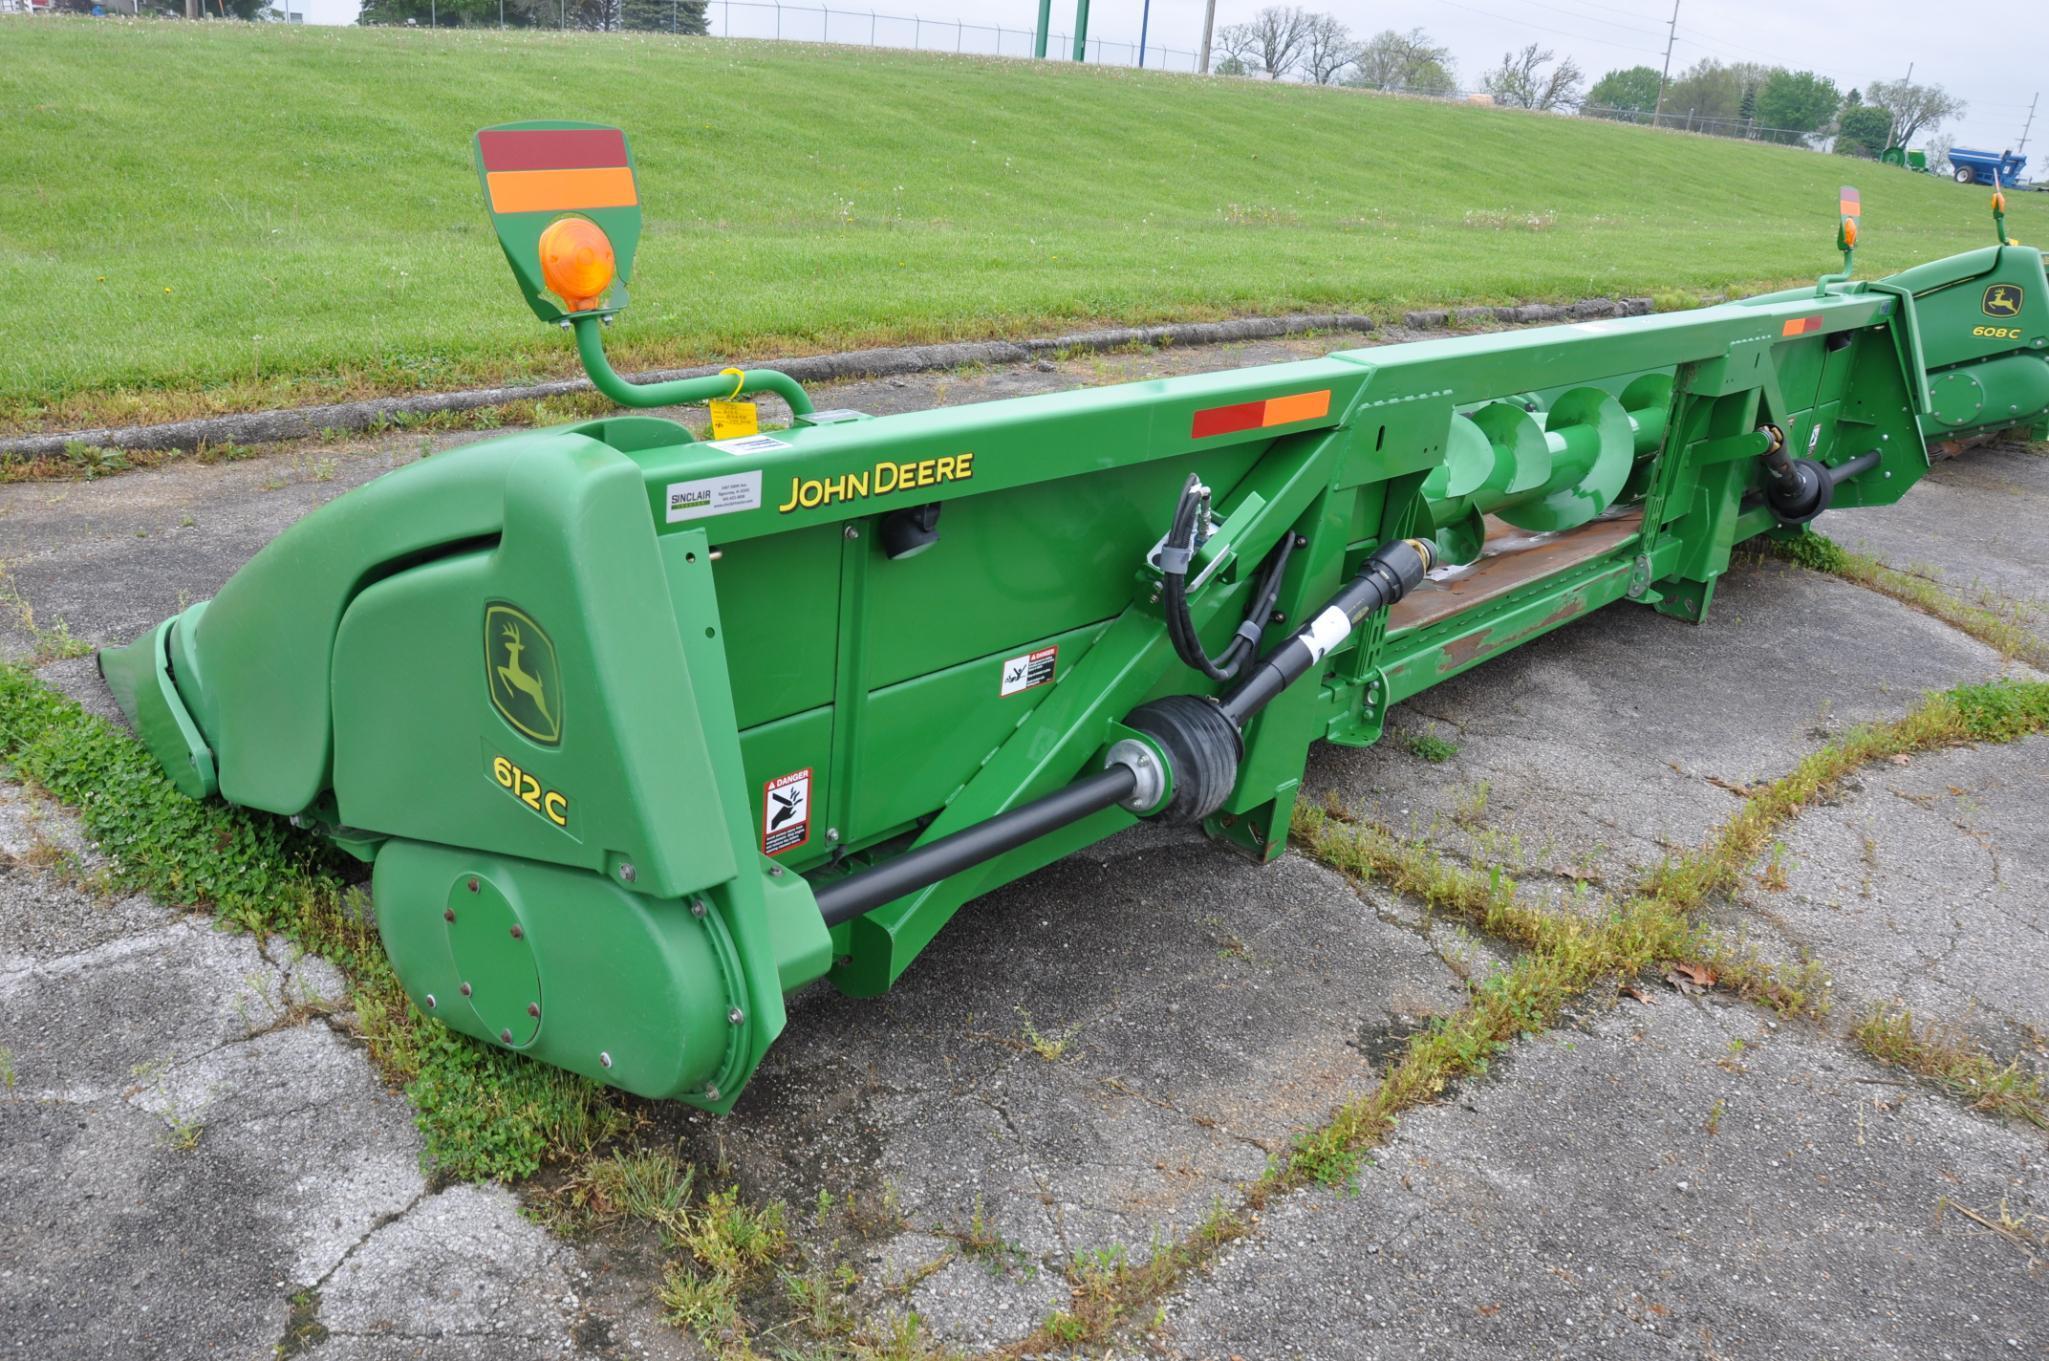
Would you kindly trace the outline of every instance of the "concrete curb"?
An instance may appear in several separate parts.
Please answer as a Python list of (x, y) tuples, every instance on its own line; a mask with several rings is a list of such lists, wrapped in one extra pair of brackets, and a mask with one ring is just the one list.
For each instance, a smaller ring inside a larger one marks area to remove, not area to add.
[[(61, 456), (70, 442), (124, 449), (190, 449), (209, 444), (264, 444), (311, 437), (326, 431), (358, 431), (397, 416), (461, 411), (589, 391), (590, 381), (579, 377), (530, 385), (408, 395), (262, 412), (238, 413), (151, 425), (51, 432), (0, 438), (0, 457), (37, 458)], [(804, 383), (897, 376), (974, 364), (993, 365), (1022, 363), (1059, 351), (1107, 351), (1130, 345), (1204, 345), (1283, 337), (1315, 331), (1371, 332), (1377, 323), (1363, 314), (1331, 313), (1119, 328), (1018, 341), (995, 340), (870, 349), (749, 364), (777, 369)], [(1456, 324), (1522, 323), (1648, 313), (1649, 298), (1588, 299), (1564, 307), (1540, 304), (1517, 307), (1458, 309)], [(635, 381), (650, 382), (717, 374), (718, 365), (629, 374)], [(1415, 329), (1442, 329), (1455, 315), (1439, 311), (1405, 313), (1404, 324)]]

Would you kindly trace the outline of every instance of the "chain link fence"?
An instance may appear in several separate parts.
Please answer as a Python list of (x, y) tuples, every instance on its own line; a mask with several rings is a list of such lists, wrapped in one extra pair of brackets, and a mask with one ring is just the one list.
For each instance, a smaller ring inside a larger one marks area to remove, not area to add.
[[(715, 36), (778, 39), (1025, 58), (1034, 56), (1034, 31), (956, 18), (939, 18), (788, 3), (777, 0), (710, 0), (706, 15)], [(1088, 62), (1129, 66), (1141, 65), (1138, 44), (1090, 37), (1087, 43)], [(1145, 67), (1192, 72), (1197, 68), (1197, 54), (1148, 42), (1142, 63)], [(1072, 56), (1072, 35), (1056, 32), (1049, 35), (1048, 57), (1060, 58)]]

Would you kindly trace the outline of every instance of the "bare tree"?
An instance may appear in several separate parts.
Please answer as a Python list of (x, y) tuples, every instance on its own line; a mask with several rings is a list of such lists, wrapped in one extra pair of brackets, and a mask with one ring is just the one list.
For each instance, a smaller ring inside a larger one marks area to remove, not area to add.
[(1925, 145), (1925, 156), (1928, 169), (1938, 174), (1947, 173), (1949, 169), (1949, 154), (1954, 144), (1954, 137), (1950, 135), (1932, 136)]
[(1951, 95), (1939, 85), (1917, 85), (1905, 80), (1872, 82), (1864, 91), (1864, 102), (1884, 110), (1892, 121), (1892, 145), (1907, 146), (1915, 134), (1925, 128), (1932, 131), (1948, 119), (1960, 116), (1967, 108), (1966, 102)]
[(1532, 43), (1520, 51), (1505, 54), (1502, 64), (1482, 78), (1481, 87), (1503, 105), (1543, 111), (1572, 108), (1578, 101), (1584, 74), (1570, 57), (1559, 60), (1553, 51)]
[(1417, 28), (1403, 34), (1390, 29), (1381, 32), (1356, 51), (1353, 72), (1346, 83), (1377, 90), (1440, 95), (1456, 92), (1450, 49), (1436, 45), (1423, 29)]
[(1269, 6), (1261, 11), (1252, 22), (1260, 66), (1269, 79), (1278, 80), (1288, 74), (1298, 63), (1312, 23), (1311, 17), (1297, 6)]
[(1252, 23), (1227, 24), (1217, 32), (1217, 46), (1224, 54), (1224, 60), (1217, 67), (1219, 74), (1244, 75), (1253, 70), (1258, 58), (1260, 44), (1257, 29)]
[(1336, 81), (1340, 74), (1353, 64), (1359, 50), (1353, 42), (1348, 28), (1333, 16), (1320, 13), (1308, 16), (1303, 43), (1303, 63), (1315, 85), (1327, 85)]

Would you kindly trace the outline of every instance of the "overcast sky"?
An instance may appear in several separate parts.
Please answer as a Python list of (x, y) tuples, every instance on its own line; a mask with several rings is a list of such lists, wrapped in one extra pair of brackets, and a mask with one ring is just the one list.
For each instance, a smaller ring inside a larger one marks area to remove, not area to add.
[[(2033, 95), (2049, 85), (2049, 5), (2040, 0), (1952, 0), (1937, 7), (1911, 0), (1788, 2), (1784, 0), (1681, 0), (1672, 64), (1674, 74), (1704, 57), (1777, 63), (1829, 76), (1843, 90), (1906, 75), (1941, 84), (1970, 103), (1965, 117), (1945, 128), (1960, 144), (1997, 150), (2018, 144)], [(1386, 28), (1424, 28), (1455, 54), (1459, 83), (1469, 87), (1509, 49), (1535, 40), (1577, 59), (1592, 81), (1608, 69), (1662, 64), (1670, 0), (1310, 0), (1303, 7), (1332, 13), (1362, 37)], [(883, 21), (875, 26), (882, 41), (908, 47), (921, 29), (923, 46), (993, 51), (996, 36), (971, 26), (997, 24), (1018, 31), (1002, 40), (1004, 52), (1021, 55), (1037, 15), (1033, 0), (798, 0), (860, 13), (830, 20), (834, 41), (867, 41), (869, 10), (924, 18), (923, 26)], [(1148, 64), (1187, 70), (1200, 40), (1203, 0), (1152, 0)], [(712, 31), (744, 36), (772, 34), (776, 11), (766, 2), (711, 0)], [(1143, 0), (1092, 0), (1091, 37), (1136, 47)], [(357, 0), (304, 0), (311, 22), (352, 23)], [(2036, 168), (2049, 164), (2049, 100), (2028, 139)], [(1250, 19), (1265, 0), (1218, 0), (1217, 25)], [(783, 12), (785, 34), (819, 37), (819, 17), (791, 7)], [(1071, 31), (1074, 0), (1054, 0), (1054, 30)], [(1122, 45), (1109, 55), (1128, 60)], [(970, 26), (956, 35), (954, 19)]]

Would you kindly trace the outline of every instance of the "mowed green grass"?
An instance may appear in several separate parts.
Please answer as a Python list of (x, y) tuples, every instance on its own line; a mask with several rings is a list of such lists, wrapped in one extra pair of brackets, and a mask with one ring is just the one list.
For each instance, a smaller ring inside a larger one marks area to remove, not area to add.
[[(1864, 188), (1867, 274), (1991, 241), (1985, 192), (1839, 158), (1561, 118), (1247, 81), (805, 45), (643, 37), (64, 20), (0, 20), (0, 294), (0, 428), (144, 419), (568, 371), (569, 346), (523, 308), (489, 231), (469, 155), (476, 128), (521, 118), (585, 118), (630, 130), (649, 227), (614, 348), (623, 366), (687, 362), (887, 342), (1038, 332), (1082, 323), (1535, 299), (1746, 286), (1814, 275), (1831, 265), (1835, 188), (1847, 172)], [(2017, 194), (2012, 224), (2023, 239), (2042, 236), (2049, 204)]]

